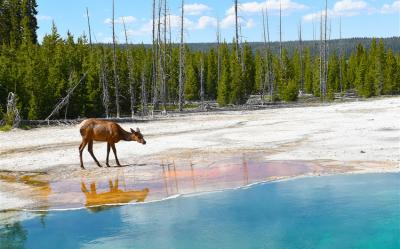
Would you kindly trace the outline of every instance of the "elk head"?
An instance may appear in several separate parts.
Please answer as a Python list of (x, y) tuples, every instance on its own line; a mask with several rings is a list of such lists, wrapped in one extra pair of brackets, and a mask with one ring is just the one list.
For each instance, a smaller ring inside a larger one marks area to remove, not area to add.
[(135, 132), (131, 127), (130, 131), (131, 129), (131, 137), (132, 141), (137, 141), (137, 142), (142, 144), (145, 145), (146, 143), (146, 142), (143, 137), (143, 136), (140, 131), (138, 127)]

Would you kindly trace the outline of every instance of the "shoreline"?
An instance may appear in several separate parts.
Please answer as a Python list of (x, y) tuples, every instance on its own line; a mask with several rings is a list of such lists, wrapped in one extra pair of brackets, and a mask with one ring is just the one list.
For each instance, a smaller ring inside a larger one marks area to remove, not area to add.
[[(166, 112), (168, 114), (161, 114), (161, 110), (155, 111), (160, 114), (144, 116), (137, 115), (133, 118), (128, 116), (122, 117), (118, 119), (114, 117), (107, 118), (103, 117), (99, 117), (96, 119), (102, 119), (122, 123), (131, 123), (135, 122), (140, 123), (145, 122), (164, 121), (170, 119), (174, 119), (182, 117), (187, 117), (193, 115), (208, 115), (241, 112), (245, 112), (280, 109), (293, 108), (301, 108), (316, 107), (331, 106), (341, 104), (374, 101), (388, 99), (394, 99), (400, 97), (395, 95), (384, 95), (380, 96), (367, 98), (360, 97), (352, 98), (337, 99), (333, 101), (315, 101), (318, 97), (314, 97), (312, 101), (308, 102), (304, 101), (288, 102), (267, 102), (263, 105), (243, 105), (227, 107), (219, 107), (207, 110), (202, 110), (198, 108), (192, 109), (187, 109), (181, 112), (175, 110)], [(82, 118), (71, 119), (39, 120), (20, 120), (22, 126), (29, 126), (34, 129), (39, 128), (67, 126), (79, 125), (81, 122), (90, 117), (86, 117)], [(20, 128), (15, 128), (12, 130), (25, 130)], [(0, 131), (0, 132), (8, 132), (6, 131)]]
[[(115, 207), (129, 205), (142, 205), (152, 203), (159, 202), (182, 197), (187, 197), (211, 193), (216, 193), (231, 190), (250, 188), (257, 185), (278, 182), (290, 181), (304, 178), (323, 177), (330, 176), (351, 175), (374, 174), (393, 174), (400, 173), (400, 166), (388, 166), (381, 168), (367, 168), (363, 167), (359, 168), (353, 168), (341, 169), (341, 171), (336, 171), (338, 167), (334, 166), (320, 165), (322, 167), (320, 172), (310, 171), (303, 174), (288, 176), (270, 176), (266, 179), (258, 180), (249, 183), (245, 185), (235, 186), (231, 186), (220, 188), (216, 187), (216, 189), (195, 191), (191, 192), (174, 194), (166, 197), (157, 197), (148, 201), (141, 202), (117, 203), (106, 203), (99, 205), (91, 205), (87, 206), (83, 205), (79, 207), (68, 207), (40, 209), (30, 208), (24, 208), (23, 206), (10, 209), (4, 209), (0, 210), (1, 213), (6, 212), (31, 212), (36, 213), (56, 211), (69, 211), (87, 209), (102, 207)], [(40, 205), (40, 201), (29, 200), (35, 205)], [(310, 163), (316, 163), (315, 161)], [(380, 163), (376, 162), (374, 163), (378, 164)]]

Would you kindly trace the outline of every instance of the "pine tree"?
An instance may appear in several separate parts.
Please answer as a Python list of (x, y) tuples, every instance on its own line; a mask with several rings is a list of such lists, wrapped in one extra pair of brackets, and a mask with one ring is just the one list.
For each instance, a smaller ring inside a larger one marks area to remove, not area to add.
[(21, 22), (22, 32), (22, 39), (28, 41), (33, 44), (37, 44), (37, 36), (36, 32), (38, 28), (38, 26), (36, 16), (38, 14), (37, 10), (36, 10), (38, 6), (37, 5), (36, 0), (22, 0), (22, 18)]
[(222, 43), (220, 50), (222, 60), (221, 71), (221, 76), (219, 84), (218, 82), (217, 97), (217, 101), (220, 106), (226, 106), (229, 102), (230, 98), (231, 80), (230, 60), (229, 55), (229, 51), (226, 43)]
[(246, 92), (245, 91), (245, 85), (243, 82), (243, 78), (242, 67), (238, 57), (237, 58), (236, 51), (233, 49), (230, 56), (230, 70), (231, 76), (230, 99), (229, 103), (237, 105), (243, 104), (245, 101)]
[(257, 51), (255, 57), (255, 88), (257, 93), (261, 94), (265, 94), (264, 89), (265, 91), (265, 73), (263, 60), (261, 55), (259, 51)]
[(334, 93), (338, 92), (340, 91), (339, 80), (339, 74), (340, 74), (338, 57), (337, 57), (336, 53), (331, 53), (328, 64), (328, 71), (327, 90), (327, 95), (328, 99), (333, 100), (334, 98)]
[(244, 90), (244, 98), (248, 98), (249, 95), (254, 93), (255, 91), (255, 69), (253, 52), (251, 48), (248, 43), (245, 43), (243, 47), (243, 60), (244, 66), (242, 74), (242, 79)]
[(395, 57), (394, 57), (392, 49), (389, 49), (387, 53), (386, 62), (385, 73), (385, 81), (383, 87), (383, 94), (387, 95), (398, 94), (400, 93), (400, 84), (398, 81), (398, 68)]
[(193, 58), (187, 58), (186, 60), (185, 81), (184, 88), (185, 100), (191, 101), (200, 99), (199, 98), (199, 84), (196, 70), (195, 69)]
[(207, 62), (207, 67), (206, 88), (206, 95), (209, 100), (215, 100), (216, 98), (217, 89), (218, 81), (218, 65), (217, 56), (214, 48), (211, 48), (209, 52), (208, 51)]
[(313, 65), (310, 50), (311, 49), (307, 48), (304, 51), (304, 80), (305, 92), (308, 93), (313, 93)]

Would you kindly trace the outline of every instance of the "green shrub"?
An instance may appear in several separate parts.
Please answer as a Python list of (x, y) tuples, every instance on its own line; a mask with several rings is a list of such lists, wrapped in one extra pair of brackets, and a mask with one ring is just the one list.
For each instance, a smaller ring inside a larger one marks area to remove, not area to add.
[(283, 96), (282, 96), (284, 101), (297, 101), (298, 97), (299, 88), (298, 87), (296, 83), (292, 78), (288, 83), (283, 92)]
[(0, 126), (0, 131), (5, 131), (3, 132), (7, 131), (10, 131), (12, 128), (12, 126), (8, 125), (3, 125), (5, 126)]

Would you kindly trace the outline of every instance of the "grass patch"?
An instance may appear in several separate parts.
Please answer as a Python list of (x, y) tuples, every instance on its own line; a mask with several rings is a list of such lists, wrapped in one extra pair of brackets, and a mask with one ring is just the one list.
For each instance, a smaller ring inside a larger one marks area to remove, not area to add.
[(11, 125), (2, 125), (4, 126), (0, 126), (0, 131), (4, 132), (9, 131), (13, 128), (12, 127)]

